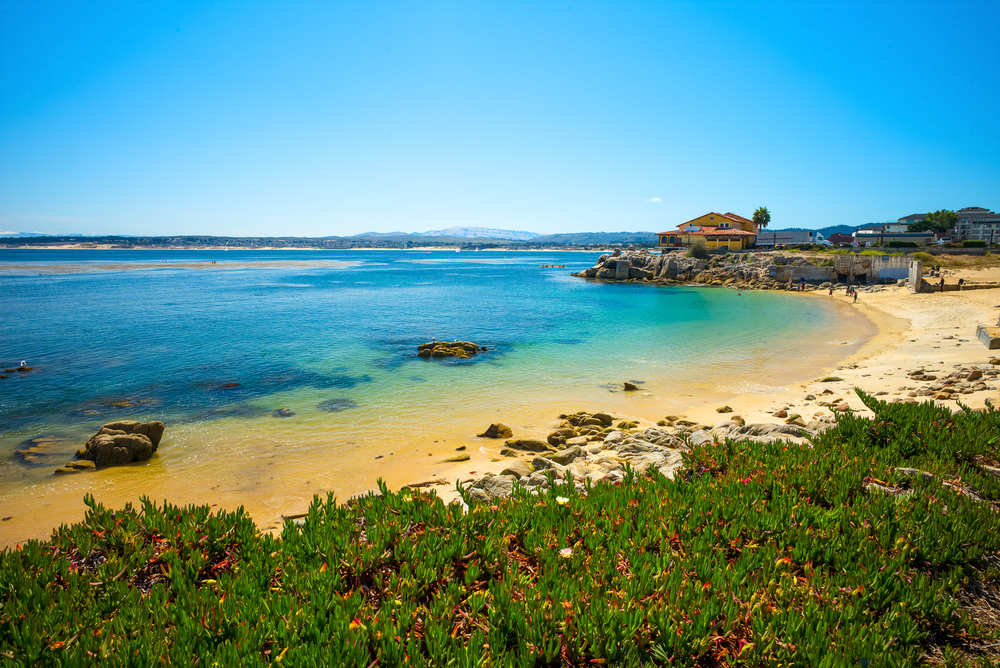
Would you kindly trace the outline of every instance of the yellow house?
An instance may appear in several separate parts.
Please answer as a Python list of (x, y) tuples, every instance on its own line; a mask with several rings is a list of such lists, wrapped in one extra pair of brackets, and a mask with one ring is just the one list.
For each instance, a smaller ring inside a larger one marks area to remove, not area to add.
[(730, 249), (735, 250), (747, 248), (753, 245), (759, 230), (754, 221), (732, 213), (722, 214), (711, 212), (680, 225), (677, 230), (659, 233), (658, 247), (688, 247), (696, 243), (704, 243), (708, 249)]

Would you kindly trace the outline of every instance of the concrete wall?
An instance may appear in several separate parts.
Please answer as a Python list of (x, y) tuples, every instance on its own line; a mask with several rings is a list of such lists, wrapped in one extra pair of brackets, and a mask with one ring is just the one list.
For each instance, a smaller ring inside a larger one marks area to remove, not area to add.
[(810, 266), (780, 265), (776, 265), (771, 268), (770, 277), (774, 280), (781, 282), (786, 282), (791, 278), (794, 284), (804, 277), (807, 282), (824, 282), (832, 280), (833, 272), (834, 267)]
[(922, 271), (923, 273), (923, 262), (914, 260), (910, 262), (907, 287), (910, 293), (917, 293), (921, 291), (923, 284)]

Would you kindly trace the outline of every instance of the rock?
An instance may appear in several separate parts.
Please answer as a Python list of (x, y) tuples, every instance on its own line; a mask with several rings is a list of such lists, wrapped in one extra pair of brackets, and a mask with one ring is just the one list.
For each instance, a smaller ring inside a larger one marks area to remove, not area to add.
[(729, 413), (734, 412), (732, 408), (728, 406), (723, 406), (716, 409), (717, 414), (718, 413)]
[(579, 436), (577, 437), (566, 439), (565, 446), (578, 446), (582, 447), (587, 446), (590, 441), (586, 436)]
[(614, 418), (610, 415), (605, 413), (593, 413), (592, 418), (600, 421), (603, 426), (610, 426), (614, 423)]
[(465, 359), (478, 353), (480, 348), (477, 344), (470, 342), (457, 340), (453, 342), (431, 342), (419, 345), (417, 354), (422, 357), (432, 357), (436, 358), (456, 356)]
[(698, 430), (690, 435), (688, 438), (688, 442), (692, 445), (699, 446), (713, 441), (712, 436), (704, 430)]
[(800, 416), (796, 416), (785, 421), (787, 425), (788, 424), (803, 427), (807, 426)]
[(772, 415), (777, 418), (785, 418), (789, 415), (788, 414), (784, 409), (780, 409), (782, 410), (775, 411)]
[(147, 436), (156, 450), (162, 438), (165, 428), (164, 423), (157, 421), (153, 421), (144, 424), (137, 421), (119, 421), (105, 424), (103, 428), (122, 431), (128, 434), (139, 434)]
[(989, 364), (996, 366), (1000, 366), (1000, 358), (992, 358), (989, 360)]
[(567, 438), (572, 438), (576, 436), (576, 432), (571, 429), (565, 428), (554, 431), (548, 435), (547, 440), (550, 445), (557, 446), (561, 445), (565, 442)]
[(795, 420), (801, 419), (801, 415), (796, 413), (794, 413), (789, 415), (787, 419), (785, 420), (786, 424), (790, 424)]
[(96, 469), (94, 462), (86, 460), (80, 461), (71, 461), (67, 463), (62, 467), (55, 469), (55, 474), (61, 474), (77, 472)]
[(617, 426), (619, 430), (623, 430), (634, 429), (638, 427), (638, 421), (628, 420), (630, 421), (621, 421)]
[(513, 434), (511, 428), (502, 423), (492, 423), (483, 433), (476, 435), (480, 437), (498, 439), (507, 439), (512, 438)]
[(849, 405), (845, 403), (844, 403), (837, 405), (834, 409), (835, 411), (840, 412), (847, 412), (851, 410)]
[(740, 426), (744, 426), (746, 424), (745, 419), (741, 417), (743, 416), (737, 415), (732, 415), (730, 418), (731, 421), (737, 422)]
[(586, 455), (585, 454), (580, 446), (573, 446), (552, 454), (549, 458), (550, 460), (558, 464), (565, 466), (571, 464), (577, 459)]
[(76, 454), (80, 459), (92, 461), (97, 467), (124, 464), (136, 461), (143, 461), (150, 458), (157, 449), (165, 429), (163, 422), (154, 421), (146, 424), (135, 421), (121, 421), (106, 424), (88, 441), (84, 449)]
[(472, 498), (484, 502), (490, 502), (497, 498), (509, 497), (513, 491), (515, 479), (513, 476), (501, 475), (499, 476), (486, 476), (477, 481), (471, 487), (466, 488)]
[(519, 459), (512, 462), (501, 471), (500, 476), (511, 476), (517, 479), (525, 478), (531, 475), (534, 470), (530, 464), (522, 460)]
[(549, 449), (549, 445), (547, 443), (534, 439), (512, 439), (505, 442), (505, 445), (511, 448), (524, 451), (533, 452), (545, 452)]
[(622, 432), (617, 430), (609, 432), (603, 439), (604, 443), (609, 444), (619, 443), (623, 440), (624, 436)]
[(843, 380), (843, 378), (835, 376), (828, 376), (821, 379), (820, 378), (820, 382), (838, 382)]
[(443, 462), (451, 463), (452, 462), (458, 462), (469, 461), (472, 457), (468, 454), (460, 454), (443, 460)]
[(515, 450), (509, 448), (505, 448), (500, 450), (500, 455), (506, 457), (517, 457), (521, 455)]
[(281, 408), (272, 412), (270, 416), (277, 418), (284, 418), (291, 417), (295, 415), (295, 413), (289, 409), (285, 408)]
[(549, 459), (544, 457), (536, 457), (532, 460), (531, 464), (534, 468), (536, 472), (550, 470), (560, 470), (564, 468), (564, 466), (556, 463)]
[(973, 381), (981, 379), (983, 376), (983, 371), (980, 369), (974, 369), (968, 373), (965, 379), (967, 381)]
[(635, 384), (628, 382), (624, 382), (624, 391), (635, 391), (639, 389)]

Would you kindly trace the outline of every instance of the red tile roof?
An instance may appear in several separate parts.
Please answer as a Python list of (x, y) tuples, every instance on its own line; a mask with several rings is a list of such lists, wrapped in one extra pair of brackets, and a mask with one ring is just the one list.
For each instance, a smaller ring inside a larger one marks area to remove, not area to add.
[(675, 230), (657, 233), (658, 236), (663, 235), (680, 235), (687, 234), (705, 236), (755, 236), (755, 233), (749, 232), (734, 228), (719, 228), (706, 226), (697, 231), (691, 231)]
[(724, 216), (733, 220), (745, 223), (753, 224), (752, 220), (746, 218), (730, 212), (727, 212)]

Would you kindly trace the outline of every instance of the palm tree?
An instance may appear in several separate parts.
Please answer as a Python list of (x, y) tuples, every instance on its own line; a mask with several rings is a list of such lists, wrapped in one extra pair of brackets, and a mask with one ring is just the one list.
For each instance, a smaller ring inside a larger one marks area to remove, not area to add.
[(766, 228), (769, 223), (771, 218), (768, 208), (763, 206), (757, 209), (754, 213), (752, 219), (756, 226), (760, 229)]

